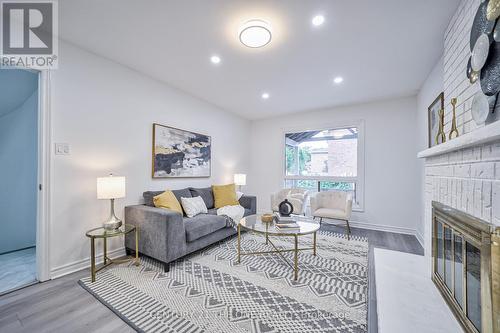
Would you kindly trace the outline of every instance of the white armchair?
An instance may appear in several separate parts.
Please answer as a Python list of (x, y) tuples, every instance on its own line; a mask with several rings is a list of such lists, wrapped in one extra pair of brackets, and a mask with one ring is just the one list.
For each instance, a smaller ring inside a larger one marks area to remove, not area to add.
[(341, 191), (327, 191), (317, 193), (315, 197), (311, 197), (311, 214), (314, 218), (319, 217), (320, 219), (320, 225), (324, 217), (325, 218), (340, 220), (344, 220), (346, 223), (347, 235), (349, 240), (351, 231), (349, 225), (349, 221), (352, 211), (352, 199), (349, 193)]
[(305, 215), (305, 212), (309, 198), (309, 191), (304, 189), (295, 188), (284, 189), (272, 194), (271, 195), (271, 207), (274, 213), (275, 212), (279, 211), (279, 204), (286, 199), (292, 204), (293, 208), (293, 214)]

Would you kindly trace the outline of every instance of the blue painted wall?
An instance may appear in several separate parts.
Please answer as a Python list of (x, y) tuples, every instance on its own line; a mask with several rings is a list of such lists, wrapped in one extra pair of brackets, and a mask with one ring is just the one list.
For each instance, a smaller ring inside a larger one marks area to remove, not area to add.
[[(0, 228), (0, 253), (11, 251), (36, 245), (37, 184), (38, 112), (37, 74), (19, 70), (0, 70), (0, 90), (7, 89), (11, 90), (17, 86), (16, 92), (0, 98)], [(11, 106), (11, 110), (6, 109), (7, 104)]]

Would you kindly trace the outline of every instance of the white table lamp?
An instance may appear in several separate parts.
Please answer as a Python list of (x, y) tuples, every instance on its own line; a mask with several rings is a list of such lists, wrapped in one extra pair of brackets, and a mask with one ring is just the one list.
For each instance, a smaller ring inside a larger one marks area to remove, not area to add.
[(234, 183), (239, 186), (239, 190), (241, 191), (241, 186), (247, 185), (246, 184), (246, 174), (234, 174)]
[(112, 231), (118, 228), (122, 225), (122, 221), (115, 215), (114, 208), (114, 200), (120, 198), (125, 198), (125, 177), (116, 177), (111, 174), (107, 177), (101, 177), (97, 178), (97, 199), (109, 199), (111, 202), (111, 208), (110, 217), (103, 224), (104, 229)]

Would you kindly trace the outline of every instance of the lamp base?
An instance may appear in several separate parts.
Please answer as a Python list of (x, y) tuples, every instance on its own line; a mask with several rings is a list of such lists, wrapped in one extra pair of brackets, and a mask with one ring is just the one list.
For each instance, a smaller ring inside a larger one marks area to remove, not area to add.
[(114, 212), (114, 199), (111, 199), (111, 209), (110, 216), (107, 221), (103, 222), (103, 228), (107, 231), (113, 231), (117, 229), (121, 226), (122, 226), (122, 221), (118, 218), (116, 216)]
[(103, 228), (107, 231), (114, 231), (123, 225), (121, 220), (108, 220), (110, 221), (105, 221), (103, 224)]

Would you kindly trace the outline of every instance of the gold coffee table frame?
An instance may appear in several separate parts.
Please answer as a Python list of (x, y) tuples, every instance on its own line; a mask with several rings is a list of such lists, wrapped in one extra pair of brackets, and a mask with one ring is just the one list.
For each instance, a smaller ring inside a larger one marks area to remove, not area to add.
[[(237, 259), (238, 265), (241, 261), (241, 256), (250, 255), (256, 255), (277, 253), (294, 271), (294, 281), (298, 279), (298, 251), (312, 250), (315, 257), (316, 255), (317, 235), (320, 225), (313, 220), (313, 219), (297, 216), (295, 222), (299, 225), (300, 229), (288, 230), (278, 230), (275, 225), (275, 221), (266, 223), (261, 221), (261, 215), (252, 215), (242, 218), (237, 226)], [(241, 228), (248, 231), (265, 235), (266, 245), (270, 244), (275, 249), (270, 251), (244, 252), (241, 251)], [(275, 245), (269, 238), (269, 236), (288, 237), (294, 237), (294, 249), (278, 249)], [(298, 244), (299, 236), (310, 235), (308, 234), (313, 234), (313, 247), (299, 248)], [(282, 254), (285, 252), (291, 252), (294, 251), (294, 257), (293, 264)]]
[[(121, 227), (114, 231), (107, 231), (102, 227), (92, 229), (86, 232), (86, 236), (90, 238), (91, 250), (91, 281), (95, 283), (95, 276), (97, 272), (108, 266), (112, 264), (116, 264), (134, 260), (137, 267), (140, 263), (140, 260), (138, 254), (138, 229), (133, 225), (127, 224), (123, 224)], [(128, 234), (133, 231), (135, 231), (135, 258), (116, 259), (112, 260), (107, 255), (107, 238), (110, 238)], [(96, 268), (95, 257), (95, 239), (103, 239), (103, 264), (100, 268)]]

